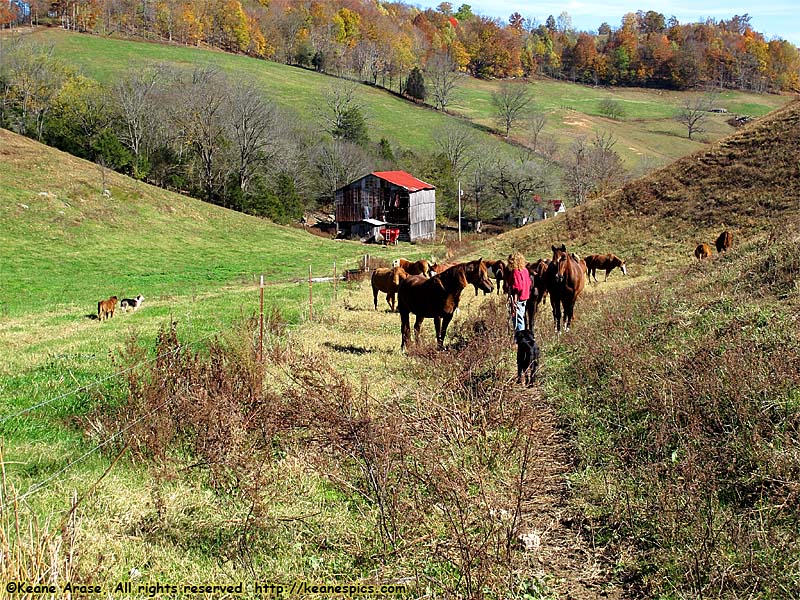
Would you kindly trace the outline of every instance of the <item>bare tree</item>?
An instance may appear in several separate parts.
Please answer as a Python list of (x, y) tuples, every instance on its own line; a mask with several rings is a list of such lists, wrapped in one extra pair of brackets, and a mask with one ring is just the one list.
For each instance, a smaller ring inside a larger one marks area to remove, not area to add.
[(342, 140), (334, 140), (330, 142), (323, 142), (313, 149), (311, 153), (311, 161), (315, 168), (318, 176), (320, 192), (321, 196), (329, 199), (333, 199), (335, 191), (340, 187), (371, 170), (371, 161), (362, 148), (356, 144)]
[(540, 111), (532, 111), (528, 117), (528, 129), (529, 139), (531, 143), (531, 150), (535, 153), (538, 148), (540, 135), (546, 123), (546, 114)]
[(260, 91), (252, 84), (245, 85), (231, 89), (229, 93), (229, 118), (236, 158), (236, 168), (239, 186), (243, 192), (247, 192), (250, 182), (256, 171), (271, 162), (278, 149), (273, 132), (277, 128), (278, 114), (276, 107), (263, 98)]
[(546, 193), (552, 186), (549, 175), (540, 162), (521, 160), (508, 160), (497, 163), (491, 186), (506, 202), (506, 209), (515, 220), (519, 221), (532, 216), (535, 206), (534, 196)]
[(508, 138), (512, 127), (523, 115), (526, 108), (532, 100), (532, 97), (527, 84), (520, 83), (502, 82), (498, 90), (494, 91), (491, 99), (497, 121), (504, 130), (506, 139)]
[(594, 140), (590, 145), (585, 138), (580, 138), (574, 142), (571, 148), (571, 154), (564, 167), (564, 183), (576, 205), (582, 204), (591, 197), (605, 193), (621, 184), (625, 176), (625, 172), (618, 154), (613, 150), (616, 140), (609, 134), (596, 133)]
[(474, 158), (473, 150), (476, 142), (472, 133), (467, 127), (454, 124), (450, 124), (436, 131), (435, 139), (435, 143), (447, 160), (450, 165), (453, 176), (458, 180), (462, 175)]
[(434, 104), (438, 110), (445, 111), (448, 105), (452, 102), (457, 88), (459, 76), (456, 63), (449, 52), (440, 52), (433, 55), (426, 65), (426, 74), (429, 82), (430, 96), (433, 98)]
[(691, 98), (687, 98), (681, 108), (675, 116), (675, 120), (687, 127), (688, 137), (691, 141), (693, 134), (705, 132), (705, 123), (708, 118), (708, 112), (713, 108), (716, 97), (715, 92), (708, 92), (702, 96)]
[(128, 73), (116, 82), (112, 90), (114, 100), (121, 119), (121, 126), (118, 139), (131, 151), (135, 159), (134, 174), (136, 174), (143, 158), (148, 155), (148, 139), (152, 140), (154, 132), (158, 129), (159, 109), (159, 97), (163, 95), (163, 87), (166, 77), (165, 69), (161, 67), (142, 67), (130, 67)]
[(198, 162), (200, 184), (204, 198), (208, 201), (213, 201), (226, 177), (228, 166), (225, 161), (224, 150), (227, 144), (226, 131), (227, 121), (228, 95), (226, 91), (228, 84), (220, 73), (212, 68), (199, 68), (194, 71), (186, 84), (180, 83), (174, 87), (170, 110), (173, 123), (177, 126), (182, 143), (191, 148)]
[(494, 166), (496, 163), (496, 159), (493, 153), (477, 153), (474, 160), (471, 164), (471, 168), (466, 177), (467, 181), (466, 189), (467, 194), (471, 195), (474, 201), (474, 205), (475, 217), (480, 219), (487, 210), (493, 205), (492, 201), (496, 196), (491, 186), (494, 178)]

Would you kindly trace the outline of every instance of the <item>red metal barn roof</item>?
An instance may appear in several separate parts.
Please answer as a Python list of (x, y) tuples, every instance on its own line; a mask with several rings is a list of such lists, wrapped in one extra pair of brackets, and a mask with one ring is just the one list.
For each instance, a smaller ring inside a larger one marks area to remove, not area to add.
[(373, 172), (372, 175), (404, 188), (410, 192), (416, 192), (422, 190), (436, 189), (434, 186), (416, 178), (404, 171), (386, 171), (384, 172)]

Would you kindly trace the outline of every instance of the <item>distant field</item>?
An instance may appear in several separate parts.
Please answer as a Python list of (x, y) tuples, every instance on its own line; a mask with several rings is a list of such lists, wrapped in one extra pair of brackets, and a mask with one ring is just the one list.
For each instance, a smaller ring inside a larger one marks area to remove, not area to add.
[[(684, 100), (701, 94), (697, 92), (680, 92), (634, 88), (602, 88), (544, 79), (530, 83), (534, 109), (545, 113), (548, 119), (542, 134), (551, 136), (564, 147), (579, 136), (593, 136), (595, 131), (610, 132), (618, 141), (615, 148), (629, 168), (635, 169), (644, 161), (644, 167), (654, 168), (701, 148), (705, 143), (730, 134), (733, 130), (725, 121), (730, 115), (718, 114), (709, 115), (706, 132), (688, 141), (685, 128), (672, 119)], [(464, 77), (461, 83), (458, 97), (451, 110), (485, 126), (493, 126), (491, 95), (499, 83)], [(731, 91), (724, 91), (716, 103), (730, 112), (758, 117), (787, 103), (791, 97)], [(600, 109), (600, 102), (606, 98), (615, 99), (622, 105), (625, 115), (617, 121), (604, 117)], [(519, 131), (511, 137), (520, 138)]]

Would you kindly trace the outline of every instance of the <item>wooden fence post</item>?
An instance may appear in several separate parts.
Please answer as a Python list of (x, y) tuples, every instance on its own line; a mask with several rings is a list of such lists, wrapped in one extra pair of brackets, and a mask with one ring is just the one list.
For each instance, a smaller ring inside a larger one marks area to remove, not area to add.
[(262, 274), (260, 277), (260, 314), (259, 343), (259, 361), (263, 362), (263, 345), (264, 323), (264, 277)]

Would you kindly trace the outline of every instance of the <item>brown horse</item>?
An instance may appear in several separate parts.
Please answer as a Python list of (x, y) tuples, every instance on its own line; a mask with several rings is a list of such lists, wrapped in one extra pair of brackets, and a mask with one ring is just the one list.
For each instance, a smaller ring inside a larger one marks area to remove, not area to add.
[(732, 245), (733, 237), (731, 233), (727, 230), (720, 233), (715, 243), (718, 253), (728, 250)]
[[(508, 270), (506, 264), (503, 260), (498, 260), (494, 261), (485, 261), (490, 278), (491, 277), (495, 279), (498, 294), (506, 291), (505, 284), (506, 274)], [(475, 295), (477, 296), (479, 291), (478, 286), (475, 286)], [(485, 295), (488, 292), (484, 292)]]
[(112, 296), (105, 300), (98, 302), (98, 320), (101, 321), (105, 320), (114, 316), (116, 305), (118, 300), (117, 296)]
[(446, 331), (459, 304), (462, 291), (470, 282), (487, 292), (493, 291), (492, 283), (487, 271), (485, 263), (480, 258), (472, 262), (457, 264), (428, 279), (420, 275), (410, 276), (400, 283), (398, 294), (398, 310), (401, 316), (401, 334), (402, 338), (401, 349), (406, 350), (410, 340), (410, 314), (414, 313), (416, 317), (414, 328), (416, 341), (419, 337), (421, 325), (425, 318), (434, 318), (438, 347), (443, 348)]
[(375, 310), (377, 310), (378, 291), (386, 293), (386, 300), (389, 305), (392, 312), (395, 310), (395, 295), (399, 287), (400, 282), (409, 276), (402, 267), (394, 267), (390, 269), (386, 268), (378, 268), (373, 271), (371, 278), (371, 284), (373, 293)]
[(700, 243), (696, 248), (694, 252), (695, 257), (699, 260), (706, 258), (710, 258), (712, 255), (712, 250), (710, 246), (706, 243)]
[[(430, 271), (431, 277), (437, 276), (460, 263), (453, 263), (450, 262), (446, 263), (437, 263), (431, 266)], [(479, 284), (475, 281), (470, 281), (474, 287), (476, 297), (479, 293), (479, 291), (484, 290), (484, 295), (491, 292), (492, 290), (487, 291), (479, 286)], [(492, 274), (489, 269), (490, 261), (483, 261), (487, 268), (487, 272), (491, 278)]]
[(530, 296), (526, 304), (526, 322), (527, 328), (533, 331), (535, 319), (539, 307), (543, 302), (548, 293), (546, 274), (550, 263), (550, 259), (540, 259), (535, 263), (529, 263), (526, 265), (531, 279), (531, 291)]
[(597, 282), (596, 273), (597, 268), (606, 272), (604, 281), (607, 281), (609, 273), (615, 268), (619, 268), (625, 276), (627, 273), (625, 261), (613, 254), (608, 254), (602, 255), (596, 254), (592, 254), (585, 257), (585, 262), (587, 266), (587, 274)]
[(409, 261), (403, 258), (393, 260), (392, 267), (401, 267), (410, 275), (422, 275), (426, 277), (430, 277), (430, 266), (428, 261), (424, 259), (421, 259), (415, 262)]
[(563, 309), (564, 332), (568, 332), (572, 322), (575, 302), (585, 285), (586, 262), (574, 255), (570, 255), (564, 244), (559, 248), (551, 246), (553, 253), (552, 261), (548, 267), (546, 276), (555, 325), (555, 331), (561, 333), (562, 305)]

